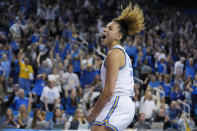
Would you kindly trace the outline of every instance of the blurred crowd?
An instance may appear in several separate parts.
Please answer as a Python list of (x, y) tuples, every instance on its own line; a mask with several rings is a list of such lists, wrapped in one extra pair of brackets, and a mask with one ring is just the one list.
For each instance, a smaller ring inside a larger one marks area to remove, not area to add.
[[(70, 1), (59, 0), (55, 1), (49, 0), (14, 0), (0, 2), (0, 97), (1, 127), (6, 128), (52, 129), (61, 128), (70, 129), (85, 128), (89, 128), (88, 122), (84, 119), (84, 114), (88, 112), (94, 104), (102, 90), (100, 78), (100, 67), (102, 63), (103, 57), (100, 52), (107, 53), (107, 48), (101, 45), (99, 37), (106, 24), (115, 17), (120, 14), (122, 1), (108, 0), (74, 0)], [(146, 29), (135, 36), (129, 37), (123, 44), (133, 63), (134, 73), (135, 78), (139, 79), (143, 82), (136, 81), (134, 86), (135, 92), (135, 96), (133, 99), (136, 109), (136, 114), (133, 122), (131, 123), (130, 128), (151, 129), (154, 122), (163, 122), (163, 129), (175, 129), (183, 131), (189, 129), (193, 129), (197, 123), (197, 38), (197, 19), (194, 14), (189, 14), (179, 9), (164, 6), (157, 3), (147, 3), (141, 1), (140, 6), (143, 10), (146, 24)], [(181, 103), (189, 104), (189, 109), (185, 109)], [(159, 94), (155, 89), (161, 90)]]

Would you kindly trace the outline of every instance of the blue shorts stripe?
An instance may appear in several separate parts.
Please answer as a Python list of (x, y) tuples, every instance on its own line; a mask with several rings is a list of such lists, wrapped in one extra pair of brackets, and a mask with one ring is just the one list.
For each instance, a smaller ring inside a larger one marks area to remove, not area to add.
[(109, 119), (112, 114), (116, 108), (118, 104), (119, 100), (120, 97), (118, 96), (116, 96), (114, 103), (109, 112), (105, 119), (101, 122), (97, 121), (94, 122), (93, 125), (104, 125), (105, 123), (105, 126), (113, 130), (114, 131), (118, 131), (118, 129), (114, 126), (110, 124), (109, 123)]

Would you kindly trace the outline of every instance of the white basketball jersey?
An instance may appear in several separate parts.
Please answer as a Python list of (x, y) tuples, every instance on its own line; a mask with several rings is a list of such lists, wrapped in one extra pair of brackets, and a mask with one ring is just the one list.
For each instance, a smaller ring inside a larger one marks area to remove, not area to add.
[[(117, 45), (112, 48), (113, 49), (117, 48), (123, 51), (125, 55), (125, 65), (119, 69), (119, 70), (116, 83), (115, 86), (115, 88), (113, 96), (133, 96), (135, 95), (133, 85), (134, 87), (133, 70), (132, 65), (129, 57), (124, 48), (120, 45)], [(102, 86), (104, 89), (105, 85), (105, 79), (106, 73), (105, 60), (104, 60), (101, 67), (101, 74)]]

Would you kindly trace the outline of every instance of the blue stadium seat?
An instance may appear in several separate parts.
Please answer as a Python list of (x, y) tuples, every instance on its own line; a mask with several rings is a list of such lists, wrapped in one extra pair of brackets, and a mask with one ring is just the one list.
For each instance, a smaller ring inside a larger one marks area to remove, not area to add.
[(29, 114), (30, 117), (33, 118), (34, 112), (35, 111), (31, 111)]
[(44, 120), (49, 121), (52, 117), (53, 119), (53, 112), (47, 112), (46, 115), (46, 119)]
[(13, 111), (13, 115), (16, 116), (17, 116), (19, 112), (17, 111)]
[(194, 108), (194, 112), (197, 117), (197, 104), (195, 104)]
[(36, 108), (39, 109), (41, 109), (41, 104), (39, 102), (37, 105), (36, 103)]

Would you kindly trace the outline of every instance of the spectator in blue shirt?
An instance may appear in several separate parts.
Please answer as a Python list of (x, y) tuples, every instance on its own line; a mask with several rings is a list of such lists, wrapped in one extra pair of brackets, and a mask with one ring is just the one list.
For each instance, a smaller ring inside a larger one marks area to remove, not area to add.
[(37, 76), (37, 80), (36, 80), (34, 88), (33, 87), (32, 92), (36, 94), (36, 96), (39, 96), (40, 97), (42, 93), (43, 89), (47, 84), (46, 80), (47, 82), (47, 74), (38, 74)]
[(181, 112), (181, 110), (176, 107), (176, 103), (177, 105), (176, 101), (172, 101), (169, 108), (167, 110), (168, 115), (172, 124), (172, 126), (175, 126), (172, 128), (178, 128), (176, 123), (177, 121), (177, 119), (179, 115)]
[(172, 86), (169, 79), (169, 75), (165, 75), (164, 77), (164, 81), (162, 82), (162, 86), (164, 90), (165, 94), (165, 96), (170, 96), (171, 90), (171, 86)]
[(192, 104), (192, 108), (195, 109), (197, 109), (197, 73), (195, 76), (194, 82), (193, 80), (193, 84), (192, 82), (188, 83), (187, 88), (191, 93)]
[(59, 54), (60, 57), (63, 62), (64, 60), (65, 59), (67, 55), (68, 47), (65, 42), (63, 37), (61, 37), (60, 41), (56, 41), (55, 50), (55, 55), (56, 53)]
[[(134, 57), (132, 58), (136, 58), (136, 56), (138, 53), (136, 46), (136, 45), (131, 43), (129, 39), (130, 44), (129, 42), (129, 45), (126, 46), (126, 52), (129, 54), (127, 55)], [(134, 44), (135, 42), (136, 44), (137, 39), (136, 37)]]
[(188, 65), (186, 64), (185, 74), (186, 72), (185, 76), (186, 74), (186, 78), (191, 77), (193, 79), (194, 79), (195, 73), (195, 71), (193, 63), (193, 59), (191, 58), (190, 57)]
[(0, 125), (1, 127), (6, 128), (17, 128), (17, 124), (16, 119), (13, 114), (11, 109), (9, 108), (7, 108), (5, 116), (1, 118)]
[(167, 64), (165, 60), (166, 59), (161, 58), (161, 60), (157, 62), (158, 68), (159, 75), (160, 74), (166, 74), (167, 72)]
[(19, 47), (17, 42), (16, 41), (12, 41), (10, 44), (13, 50), (19, 50)]
[(32, 36), (31, 38), (31, 42), (32, 44), (39, 41), (40, 36), (39, 31), (37, 28), (36, 30)]
[(15, 110), (17, 110), (18, 111), (20, 107), (20, 106), (24, 104), (26, 107), (27, 108), (28, 108), (29, 98), (25, 97), (25, 94), (23, 89), (20, 89), (18, 92), (18, 96), (15, 96), (13, 103), (14, 109)]
[(38, 74), (44, 74), (42, 73), (50, 74), (51, 72), (51, 70), (48, 66), (48, 64), (46, 60), (43, 60), (42, 62), (42, 66), (40, 63), (40, 57), (42, 56), (42, 52), (41, 54), (40, 52), (37, 58)]
[(171, 101), (180, 99), (183, 100), (184, 98), (184, 96), (181, 90), (180, 89), (179, 84), (175, 83), (174, 88), (174, 89), (171, 93)]
[(84, 87), (90, 84), (92, 84), (92, 83), (94, 80), (95, 74), (93, 68), (91, 64), (88, 64), (86, 69), (82, 72), (81, 79), (80, 79), (82, 87)]
[[(197, 72), (197, 62), (195, 62), (194, 67), (196, 74)], [(196, 59), (196, 61), (197, 61), (197, 60)]]
[(3, 54), (2, 63), (1, 61), (1, 66), (5, 72), (5, 78), (8, 79), (11, 69), (11, 62), (8, 58), (6, 54)]
[(79, 55), (78, 46), (76, 45), (73, 46), (72, 54), (72, 58), (78, 57)]
[(192, 89), (193, 89), (191, 93), (193, 95), (197, 95), (197, 74), (196, 72), (195, 78), (193, 82)]
[(156, 80), (156, 76), (154, 75), (152, 75), (151, 78), (151, 80), (148, 84), (148, 88), (159, 88), (157, 87), (161, 86), (159, 81)]
[(147, 47), (146, 50), (146, 57), (145, 58), (148, 62), (148, 63), (152, 68), (153, 70), (154, 68), (154, 59), (153, 52), (151, 52), (151, 48), (149, 47)]
[(80, 61), (79, 56), (74, 56), (76, 57), (72, 60), (73, 72), (76, 73), (80, 78), (81, 66), (81, 59)]
[(79, 99), (78, 100), (76, 89), (71, 90), (70, 95), (68, 95), (68, 88), (66, 88), (65, 91), (65, 99), (66, 97), (65, 101), (64, 105), (65, 103), (64, 107), (65, 106), (66, 113), (69, 115), (74, 115), (75, 111), (78, 107)]
[(42, 93), (45, 86), (47, 86), (47, 74), (39, 74), (38, 73), (37, 78), (35, 82), (34, 88), (32, 89), (32, 93), (35, 97), (34, 101), (32, 102), (35, 103), (40, 103), (40, 98)]

